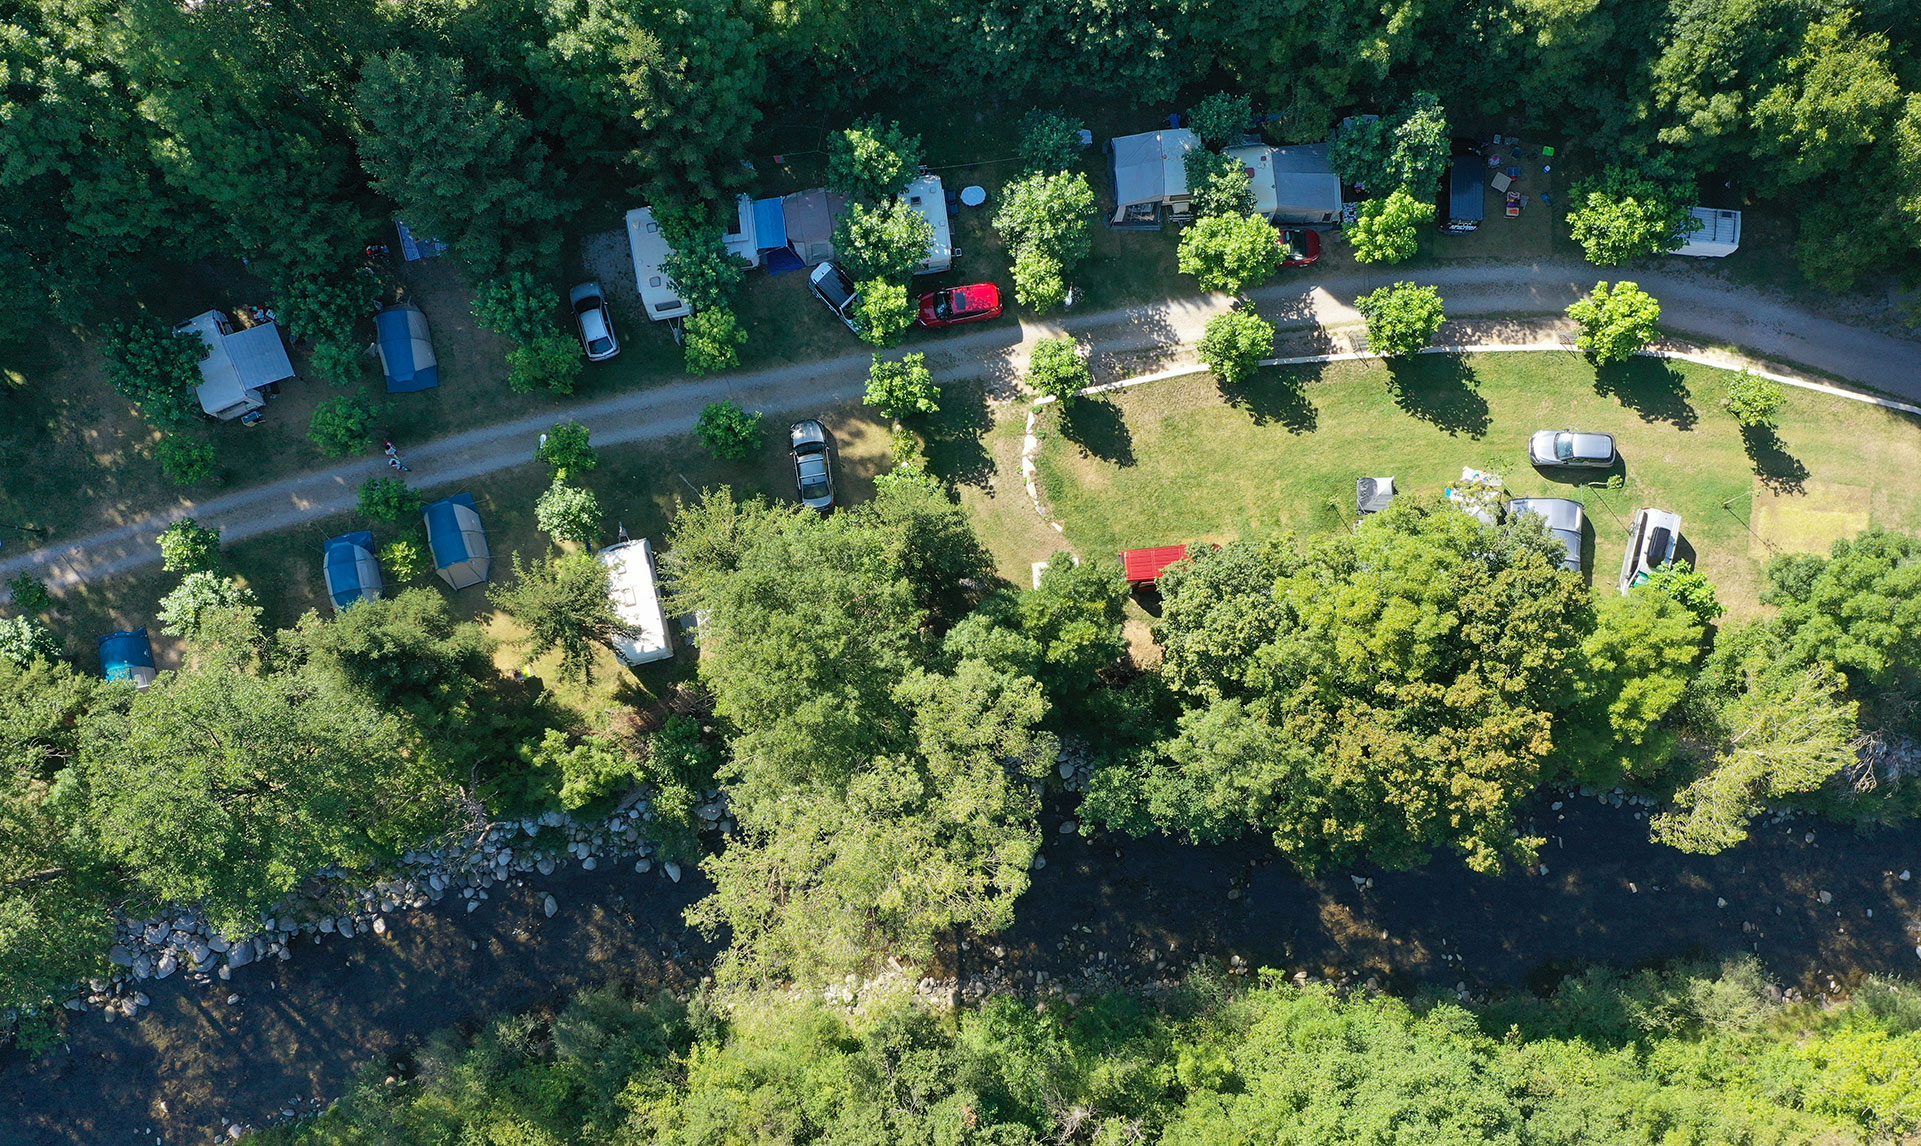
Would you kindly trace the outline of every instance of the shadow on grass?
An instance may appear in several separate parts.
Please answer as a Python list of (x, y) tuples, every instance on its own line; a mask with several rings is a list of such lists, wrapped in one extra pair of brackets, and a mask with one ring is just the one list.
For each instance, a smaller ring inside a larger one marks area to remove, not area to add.
[(1323, 368), (1315, 366), (1262, 370), (1240, 383), (1232, 384), (1217, 381), (1219, 392), (1227, 405), (1247, 411), (1255, 425), (1279, 424), (1294, 434), (1312, 433), (1318, 428), (1318, 411), (1306, 394), (1306, 384), (1319, 378)]
[(1597, 367), (1594, 388), (1599, 395), (1614, 398), (1648, 422), (1666, 422), (1681, 430), (1691, 430), (1698, 420), (1698, 413), (1692, 405), (1685, 377), (1665, 359), (1636, 357), (1625, 361)]
[(1781, 440), (1771, 427), (1742, 427), (1742, 434), (1745, 450), (1761, 483), (1775, 493), (1803, 494), (1809, 473), (1805, 464), (1787, 452)]
[(940, 412), (921, 421), (917, 428), (923, 433), (930, 469), (939, 479), (953, 485), (969, 485), (986, 488), (993, 477), (994, 462), (985, 440), (995, 424), (988, 404), (986, 384), (976, 379), (944, 386), (940, 394)]
[(1058, 422), (1063, 436), (1089, 454), (1123, 467), (1133, 466), (1135, 462), (1130, 432), (1118, 406), (1106, 397), (1079, 398), (1061, 405)]
[(1404, 412), (1451, 434), (1479, 438), (1485, 435), (1492, 421), (1488, 404), (1476, 389), (1480, 379), (1464, 356), (1449, 354), (1427, 354), (1394, 357), (1386, 360), (1394, 401)]

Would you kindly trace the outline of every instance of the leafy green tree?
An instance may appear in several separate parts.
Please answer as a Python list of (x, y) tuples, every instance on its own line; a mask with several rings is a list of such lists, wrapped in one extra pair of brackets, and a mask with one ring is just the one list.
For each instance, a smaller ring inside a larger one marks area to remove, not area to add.
[(747, 270), (746, 263), (727, 249), (722, 229), (710, 210), (702, 208), (677, 208), (661, 203), (653, 211), (671, 251), (661, 264), (662, 273), (674, 284), (683, 300), (695, 311), (729, 309)]
[(525, 564), (517, 553), (512, 561), (514, 577), (510, 583), (488, 587), (488, 601), (528, 628), (526, 647), (530, 658), (559, 650), (561, 675), (566, 679), (583, 682), (590, 681), (596, 647), (611, 647), (618, 638), (632, 634), (632, 627), (619, 619), (609, 595), (609, 570), (589, 553), (573, 553)]
[(1744, 368), (1740, 373), (1729, 376), (1725, 384), (1721, 405), (1743, 428), (1772, 429), (1779, 425), (1779, 414), (1786, 402), (1785, 392), (1781, 384), (1770, 378), (1754, 374)]
[(1059, 308), (1065, 304), (1068, 292), (1066, 277), (1067, 269), (1058, 259), (1036, 248), (1030, 248), (1018, 253), (1010, 269), (1015, 287), (1016, 301), (1040, 315)]
[(556, 480), (563, 480), (596, 469), (599, 456), (589, 443), (590, 429), (576, 420), (554, 424), (542, 438), (536, 452), (536, 459), (554, 468)]
[(885, 121), (876, 116), (857, 121), (853, 126), (829, 136), (827, 148), (827, 185), (852, 199), (870, 203), (879, 203), (899, 194), (911, 180), (921, 163), (923, 154), (919, 137), (904, 132), (897, 121)]
[(193, 641), (212, 635), (223, 614), (237, 614), (251, 621), (260, 613), (253, 592), (230, 578), (209, 570), (198, 570), (187, 573), (177, 587), (161, 599), (157, 612), (164, 633)]
[(1096, 204), (1092, 189), (1083, 174), (1035, 172), (1015, 179), (1002, 189), (1002, 203), (992, 222), (1014, 260), (1013, 273), (1018, 301), (1042, 314), (1064, 302), (1066, 280), (1092, 250), (1092, 221)]
[(1252, 376), (1262, 359), (1273, 354), (1276, 328), (1250, 309), (1243, 308), (1222, 313), (1209, 320), (1197, 347), (1200, 357), (1219, 381), (1234, 386)]
[(325, 276), (300, 276), (277, 284), (278, 318), (295, 340), (311, 340), (315, 346), (309, 357), (309, 368), (314, 374), (334, 384), (349, 385), (359, 381), (365, 369), (367, 340), (356, 335), (364, 321), (378, 306), (381, 285), (370, 273), (363, 272)]
[(1436, 287), (1401, 282), (1380, 288), (1356, 299), (1356, 307), (1367, 321), (1369, 349), (1388, 357), (1415, 353), (1430, 344), (1444, 320), (1443, 302)]
[(558, 776), (562, 781), (557, 795), (561, 808), (576, 811), (628, 790), (639, 781), (639, 762), (620, 742), (609, 736), (591, 735), (576, 739), (560, 729), (546, 729), (539, 743), (522, 745), (520, 754), (525, 765), (531, 769)]
[(582, 372), (583, 363), (578, 342), (568, 334), (551, 329), (528, 342), (515, 347), (506, 355), (509, 366), (508, 381), (510, 388), (519, 393), (532, 393), (544, 391), (566, 395), (572, 394)]
[(696, 432), (703, 445), (718, 457), (729, 461), (748, 461), (758, 452), (762, 444), (761, 415), (757, 412), (750, 414), (732, 400), (708, 404), (703, 410), (696, 427)]
[(368, 478), (359, 489), (358, 510), (363, 516), (380, 521), (393, 522), (410, 519), (422, 510), (422, 498), (403, 479), (391, 477)]
[(836, 258), (855, 280), (906, 280), (928, 257), (934, 235), (933, 223), (903, 200), (895, 196), (871, 207), (856, 201), (834, 222), (833, 243)]
[(1053, 397), (1064, 403), (1072, 400), (1079, 391), (1093, 383), (1087, 363), (1077, 342), (1070, 337), (1051, 337), (1036, 342), (1024, 380), (1035, 394)]
[(1652, 570), (1645, 582), (1638, 587), (1665, 594), (1686, 608), (1704, 625), (1711, 624), (1725, 613), (1725, 607), (1720, 603), (1712, 582), (1685, 560), (1665, 562)]
[(47, 628), (24, 616), (7, 618), (0, 616), (0, 660), (21, 668), (29, 667), (36, 659), (53, 659), (59, 657), (63, 650), (60, 642)]
[(400, 537), (382, 546), (377, 555), (378, 561), (390, 579), (400, 583), (409, 582), (427, 574), (433, 568), (431, 555), (426, 545), (415, 537)]
[(1829, 555), (1785, 555), (1774, 558), (1767, 566), (1762, 602), (1779, 608), (1774, 625), (1786, 643), (1788, 662), (1799, 665), (1828, 663), (1843, 671), (1858, 685), (1886, 685), (1921, 662), (1921, 542), (1909, 535), (1872, 528), (1854, 538), (1835, 541)]
[(1059, 112), (1047, 111), (1032, 111), (1023, 116), (1019, 152), (1025, 171), (1047, 174), (1066, 172), (1078, 162), (1081, 150), (1080, 135), (1084, 125), (1080, 121)]
[(557, 477), (536, 502), (535, 515), (537, 528), (547, 533), (557, 541), (570, 541), (590, 546), (600, 532), (602, 513), (597, 497), (590, 490), (566, 484)]
[(1853, 26), (1858, 13), (1844, 8), (1807, 24), (1798, 49), (1780, 65), (1777, 80), (1754, 100), (1752, 114), (1761, 147), (1785, 160), (1779, 173), (1770, 173), (1765, 182), (1771, 189), (1849, 174), (1862, 168), (1866, 151), (1889, 129), (1905, 95), (1891, 62), (1892, 44), (1884, 32), (1857, 33)]
[(364, 396), (343, 396), (330, 398), (318, 404), (310, 420), (308, 436), (324, 455), (331, 457), (354, 456), (365, 452), (372, 442), (372, 431), (377, 414), (371, 403)]
[(154, 320), (125, 323), (105, 330), (101, 345), (107, 381), (116, 391), (133, 403), (143, 418), (159, 427), (187, 426), (201, 415), (195, 389), (203, 382), (198, 364), (209, 350), (197, 333), (180, 338)]
[(164, 475), (177, 484), (188, 485), (214, 477), (217, 473), (217, 454), (211, 444), (195, 441), (178, 433), (166, 433), (155, 447), (155, 454)]
[(531, 344), (554, 331), (558, 300), (551, 287), (526, 270), (511, 270), (483, 282), (474, 291), (471, 310), (479, 325), (520, 345)]
[(335, 337), (316, 343), (308, 358), (308, 369), (312, 376), (340, 386), (355, 385), (361, 381), (366, 372), (367, 360), (366, 345)]
[(1239, 217), (1217, 216), (1199, 218), (1183, 230), (1178, 249), (1178, 265), (1181, 273), (1195, 275), (1202, 289), (1238, 295), (1265, 282), (1279, 266), (1280, 258), (1275, 229), (1264, 219), (1253, 214)]
[(1208, 148), (1219, 148), (1237, 139), (1254, 121), (1251, 100), (1245, 95), (1235, 95), (1224, 92), (1216, 92), (1205, 97), (1189, 109), (1187, 119), (1189, 126)]
[(309, 672), (373, 702), (383, 709), (405, 712), (425, 728), (467, 718), (464, 708), (477, 693), (482, 680), (497, 675), (492, 662), (493, 645), (476, 623), (455, 621), (442, 592), (418, 588), (359, 603), (327, 620), (311, 610), (293, 627), (276, 635), (282, 654)]
[(925, 353), (913, 353), (894, 361), (884, 361), (876, 354), (873, 359), (864, 401), (888, 419), (897, 420), (912, 414), (931, 414), (939, 412), (939, 388), (925, 364)]
[(1435, 203), (1416, 199), (1403, 188), (1398, 188), (1384, 198), (1371, 198), (1361, 205), (1355, 224), (1347, 229), (1356, 261), (1364, 263), (1399, 263), (1414, 255), (1418, 248), (1418, 227), (1435, 219)]
[(45, 582), (29, 573), (22, 573), (6, 581), (11, 602), (15, 607), (29, 613), (46, 611), (52, 607), (53, 598)]
[(694, 312), (684, 322), (684, 349), (685, 367), (690, 374), (700, 375), (732, 369), (739, 365), (738, 347), (746, 343), (748, 336), (734, 312), (725, 308)]
[(1632, 282), (1623, 281), (1612, 284), (1602, 281), (1597, 283), (1593, 291), (1569, 306), (1566, 314), (1582, 328), (1575, 344), (1597, 363), (1605, 365), (1626, 360), (1656, 337), (1661, 310), (1658, 302)]
[(1572, 238), (1582, 246), (1588, 262), (1606, 266), (1618, 265), (1637, 257), (1663, 253), (1673, 248), (1694, 222), (1679, 190), (1627, 168), (1609, 167), (1602, 174), (1581, 180), (1571, 190), (1567, 220)]
[(218, 564), (220, 530), (202, 527), (191, 517), (184, 517), (169, 524), (156, 539), (163, 561), (163, 570), (170, 572), (189, 572), (212, 569)]
[(877, 279), (857, 282), (857, 296), (852, 308), (854, 321), (862, 340), (873, 346), (884, 348), (895, 345), (913, 324), (917, 311), (914, 299), (903, 284)]
[(1438, 183), (1449, 157), (1449, 132), (1446, 115), (1434, 94), (1418, 91), (1408, 104), (1377, 120), (1349, 125), (1334, 139), (1330, 152), (1331, 164), (1345, 183), (1365, 188), (1378, 198), (1403, 189), (1418, 201), (1426, 201)]
[(1644, 782), (1658, 775), (1674, 757), (1679, 742), (1667, 719), (1682, 701), (1702, 650), (1705, 619), (1671, 593), (1644, 585), (1629, 595), (1605, 594), (1597, 597), (1595, 629), (1582, 643), (1579, 672), (1571, 680), (1571, 702), (1558, 719), (1553, 733), (1555, 753), (1566, 772), (1583, 784), (1612, 788), (1626, 777)]
[(1183, 160), (1191, 210), (1198, 217), (1220, 216), (1239, 217), (1254, 214), (1256, 202), (1247, 170), (1239, 161), (1220, 153), (1197, 149), (1186, 153)]

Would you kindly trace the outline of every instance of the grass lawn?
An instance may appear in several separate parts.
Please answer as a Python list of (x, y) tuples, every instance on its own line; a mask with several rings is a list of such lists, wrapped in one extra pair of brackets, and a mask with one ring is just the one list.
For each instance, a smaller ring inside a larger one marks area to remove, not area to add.
[[(1589, 572), (1596, 587), (1610, 590), (1625, 551), (1625, 527), (1637, 507), (1654, 504), (1684, 516), (1684, 540), (1735, 616), (1756, 612), (1761, 567), (1774, 552), (1818, 551), (1867, 524), (1921, 529), (1921, 422), (1891, 411), (1791, 389), (1778, 439), (1750, 444), (1718, 404), (1723, 371), (1650, 360), (1599, 372), (1574, 355), (1499, 354), (1467, 357), (1423, 356), (1407, 364), (1355, 363), (1267, 371), (1228, 394), (1207, 375), (1150, 385), (1042, 412), (1037, 466), (1043, 498), (1064, 528), (1062, 539), (1085, 558), (1105, 560), (1122, 548), (1295, 532), (1309, 537), (1352, 526), (1356, 477), (1393, 475), (1404, 496), (1435, 495), (1468, 465), (1504, 475), (1508, 496), (1567, 496), (1585, 503), (1591, 531)], [(1585, 487), (1531, 468), (1524, 452), (1530, 431), (1565, 427), (1613, 432), (1624, 458), (1622, 491)], [(1028, 562), (1045, 558), (1050, 529), (1032, 527), (997, 503), (1010, 500), (1032, 520), (1015, 478), (1000, 479), (1012, 487), (971, 500), (1007, 577), (1024, 579)], [(1018, 457), (1022, 410), (983, 435), (983, 449)]]

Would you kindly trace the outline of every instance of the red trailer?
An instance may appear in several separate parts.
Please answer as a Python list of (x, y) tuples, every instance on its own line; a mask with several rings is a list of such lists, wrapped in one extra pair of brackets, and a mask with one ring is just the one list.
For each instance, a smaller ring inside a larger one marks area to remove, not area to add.
[(1127, 581), (1137, 588), (1155, 583), (1162, 572), (1175, 563), (1188, 557), (1188, 546), (1176, 545), (1122, 551), (1120, 557)]

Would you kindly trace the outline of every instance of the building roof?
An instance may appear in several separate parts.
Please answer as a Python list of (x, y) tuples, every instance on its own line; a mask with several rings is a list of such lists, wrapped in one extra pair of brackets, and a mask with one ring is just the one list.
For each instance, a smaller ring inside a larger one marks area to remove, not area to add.
[(1171, 565), (1188, 557), (1188, 545), (1175, 545), (1122, 551), (1120, 555), (1126, 579), (1132, 583), (1146, 583), (1155, 581)]
[(270, 384), (296, 376), (277, 325), (271, 323), (236, 331), (225, 313), (210, 310), (175, 326), (176, 335), (198, 334), (206, 348), (198, 367), (203, 379), (195, 392), (204, 411), (211, 416), (229, 418), (264, 404), (258, 392)]

